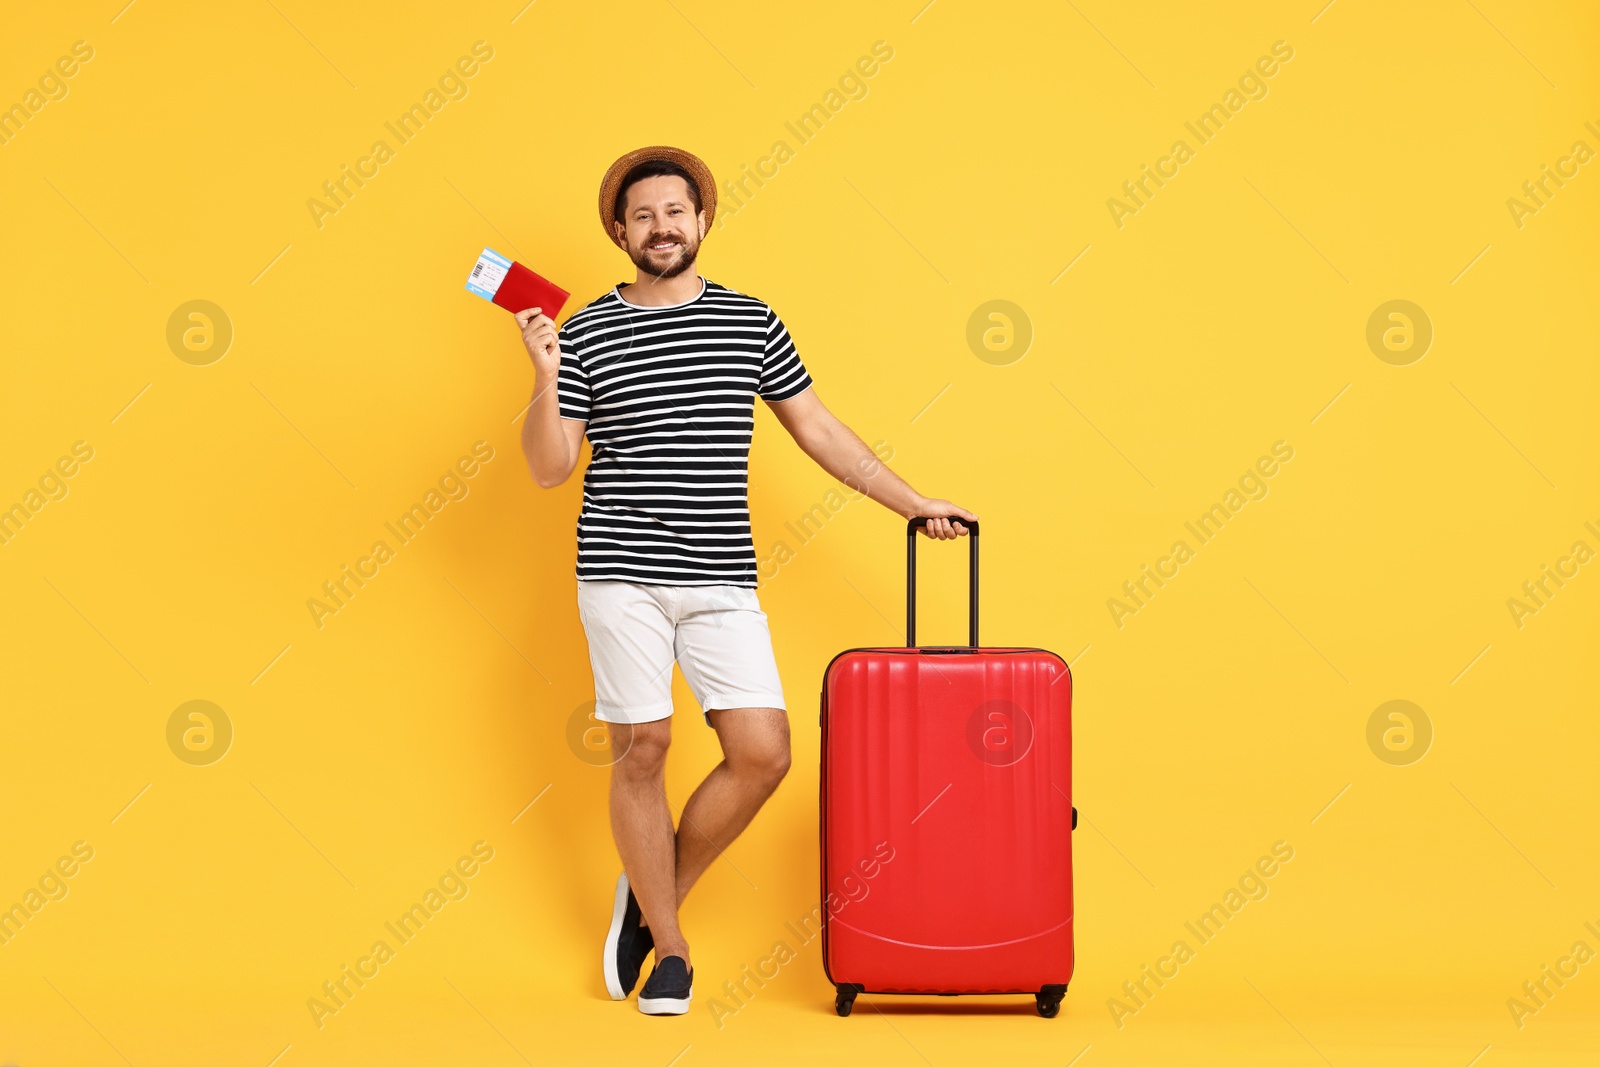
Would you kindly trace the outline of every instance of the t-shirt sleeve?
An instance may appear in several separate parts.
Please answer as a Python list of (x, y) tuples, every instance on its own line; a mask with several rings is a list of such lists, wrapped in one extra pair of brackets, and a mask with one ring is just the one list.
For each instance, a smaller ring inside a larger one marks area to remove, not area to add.
[(559, 332), (560, 361), (557, 382), (559, 415), (563, 418), (588, 422), (590, 417), (592, 397), (588, 375), (584, 368), (579, 355), (580, 349), (579, 331), (563, 330)]
[(778, 402), (792, 398), (812, 386), (813, 382), (803, 363), (789, 334), (781, 319), (769, 308), (767, 314), (767, 333), (764, 358), (758, 392), (767, 402)]

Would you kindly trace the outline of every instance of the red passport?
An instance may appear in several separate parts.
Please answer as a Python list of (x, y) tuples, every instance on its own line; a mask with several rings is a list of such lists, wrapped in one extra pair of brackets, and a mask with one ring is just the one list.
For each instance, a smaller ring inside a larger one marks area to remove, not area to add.
[(513, 313), (537, 307), (552, 320), (556, 319), (571, 294), (525, 266), (502, 256), (486, 247), (473, 268), (465, 287), (469, 291)]

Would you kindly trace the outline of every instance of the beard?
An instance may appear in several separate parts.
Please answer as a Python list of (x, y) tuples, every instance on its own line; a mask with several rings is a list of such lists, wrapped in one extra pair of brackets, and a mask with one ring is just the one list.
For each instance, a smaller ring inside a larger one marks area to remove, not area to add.
[(639, 249), (628, 248), (628, 253), (635, 266), (643, 272), (661, 279), (676, 277), (689, 269), (696, 262), (699, 245), (698, 239), (669, 237), (663, 239), (678, 240), (685, 242), (660, 251), (652, 251), (648, 245), (662, 239), (662, 235), (654, 235)]

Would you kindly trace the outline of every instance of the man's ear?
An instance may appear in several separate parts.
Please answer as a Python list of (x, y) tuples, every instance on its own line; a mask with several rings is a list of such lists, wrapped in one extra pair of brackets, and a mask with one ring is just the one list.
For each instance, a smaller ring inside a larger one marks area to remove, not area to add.
[(697, 215), (699, 230), (699, 239), (703, 240), (707, 232), (707, 225), (705, 212), (702, 209)]
[(614, 220), (613, 224), (614, 230), (614, 242), (620, 246), (625, 246), (625, 226), (622, 222)]

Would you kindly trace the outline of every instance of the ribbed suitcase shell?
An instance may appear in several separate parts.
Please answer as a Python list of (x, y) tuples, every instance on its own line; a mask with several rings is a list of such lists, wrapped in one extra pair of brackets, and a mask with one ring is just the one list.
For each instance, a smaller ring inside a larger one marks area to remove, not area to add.
[(832, 982), (884, 993), (1034, 993), (1070, 982), (1074, 963), (1072, 862), (1071, 675), (1062, 657), (1042, 649), (946, 646), (853, 649), (836, 656), (825, 673), (822, 695), (821, 813), (824, 969)]

